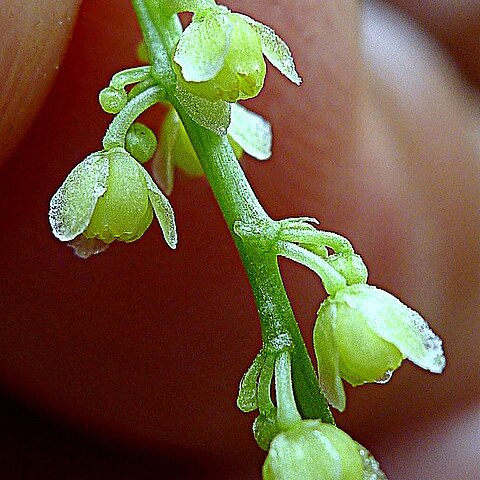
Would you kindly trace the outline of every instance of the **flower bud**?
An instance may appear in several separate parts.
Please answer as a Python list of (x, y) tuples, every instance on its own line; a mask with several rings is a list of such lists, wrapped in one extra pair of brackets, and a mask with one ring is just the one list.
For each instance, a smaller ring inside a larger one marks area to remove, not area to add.
[(345, 407), (345, 394), (342, 382), (342, 378), (354, 386), (369, 382), (383, 383), (401, 363), (405, 357), (423, 368), (439, 374), (443, 370), (445, 363), (441, 340), (434, 334), (420, 315), (403, 304), (391, 294), (366, 284), (354, 284), (343, 288), (325, 300), (319, 308), (317, 320), (314, 330), (314, 345), (318, 363), (320, 383), (330, 403), (342, 412)]
[(136, 162), (130, 155), (119, 152), (109, 157), (109, 171), (106, 191), (98, 200), (89, 223), (83, 234), (88, 238), (97, 238), (109, 244), (116, 239), (129, 242), (140, 238), (149, 226), (153, 217), (153, 212), (148, 196), (148, 191), (144, 177)]
[(117, 89), (110, 87), (106, 87), (100, 91), (99, 96), (99, 102), (102, 108), (106, 113), (115, 114), (119, 113), (125, 106), (127, 102), (127, 93), (122, 89)]
[(232, 13), (212, 13), (195, 20), (186, 28), (181, 37), (174, 56), (174, 65), (179, 81), (183, 87), (193, 94), (212, 101), (221, 100), (233, 103), (240, 99), (254, 98), (262, 89), (266, 72), (266, 65), (263, 57), (261, 40), (258, 34), (252, 26), (239, 15)]
[(329, 255), (326, 260), (334, 268), (345, 278), (347, 285), (351, 285), (359, 283), (366, 283), (368, 275), (368, 271), (361, 257), (357, 254), (350, 254), (336, 253), (338, 254)]
[(333, 425), (323, 423), (318, 420), (303, 420), (293, 427), (277, 435), (271, 442), (269, 452), (263, 467), (263, 480), (364, 480), (364, 467), (359, 445), (347, 434)]
[(168, 201), (142, 166), (122, 148), (116, 147), (91, 154), (85, 160), (75, 167), (52, 198), (50, 205), (49, 217), (54, 235), (62, 241), (71, 241), (82, 233), (85, 238), (95, 238), (107, 243), (117, 240), (130, 242), (140, 238), (151, 223), (154, 211), (160, 224), (166, 241), (171, 248), (175, 248), (177, 240), (173, 211)]
[(153, 131), (144, 125), (138, 122), (136, 122), (128, 129), (125, 141), (126, 145), (126, 149), (136, 160), (142, 164), (148, 162), (152, 157), (157, 147), (157, 140)]

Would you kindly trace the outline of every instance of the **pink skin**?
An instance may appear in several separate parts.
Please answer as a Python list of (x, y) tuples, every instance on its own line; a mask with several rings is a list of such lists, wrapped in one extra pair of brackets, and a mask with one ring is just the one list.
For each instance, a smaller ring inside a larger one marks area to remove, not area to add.
[[(97, 147), (109, 117), (101, 113), (94, 96), (116, 70), (136, 64), (132, 53), (140, 36), (127, 1), (84, 2), (73, 38), (52, 93), (40, 111), (68, 44), (79, 1), (44, 2), (23, 12), (27, 3), (9, 0), (0, 21), (2, 44), (0, 59), (5, 84), (0, 92), (0, 160), (5, 161), (0, 178), (2, 229), (0, 263), (10, 286), (0, 294), (8, 319), (2, 326), (0, 376), (10, 390), (80, 428), (87, 423), (104, 435), (167, 452), (176, 446), (214, 462), (217, 455), (247, 473), (257, 470), (262, 457), (249, 434), (251, 418), (234, 410), (235, 385), (259, 346), (255, 312), (241, 267), (205, 183), (178, 175), (172, 201), (177, 213), (181, 245), (173, 255), (161, 243), (157, 226), (135, 245), (113, 245), (108, 253), (83, 263), (50, 236), (45, 219), (48, 199), (72, 166)], [(262, 201), (273, 216), (316, 215), (324, 227), (346, 235), (368, 262), (371, 282), (393, 292), (424, 315), (444, 339), (449, 363), (443, 376), (434, 376), (406, 364), (387, 385), (348, 389), (347, 414), (337, 416), (340, 425), (379, 456), (392, 478), (477, 478), (480, 466), (474, 463), (472, 432), (479, 432), (478, 398), (479, 372), (477, 322), (480, 218), (479, 121), (475, 87), (480, 82), (479, 44), (480, 2), (469, 2), (469, 12), (451, 2), (394, 1), (433, 32), (450, 51), (466, 76), (446, 60), (438, 46), (383, 10), (371, 7), (361, 31), (354, 0), (296, 1), (296, 15), (287, 14), (291, 1), (233, 1), (228, 4), (276, 28), (290, 45), (305, 84), (299, 90), (271, 69), (263, 94), (248, 105), (272, 121), (275, 137), (273, 160), (260, 164), (245, 158), (244, 165)], [(320, 298), (317, 279), (302, 270), (282, 263), (292, 300), (307, 339)], [(160, 118), (152, 113), (147, 119), (154, 127)], [(359, 51), (360, 36), (365, 42), (363, 61)], [(230, 343), (232, 351), (225, 358), (224, 347)]]

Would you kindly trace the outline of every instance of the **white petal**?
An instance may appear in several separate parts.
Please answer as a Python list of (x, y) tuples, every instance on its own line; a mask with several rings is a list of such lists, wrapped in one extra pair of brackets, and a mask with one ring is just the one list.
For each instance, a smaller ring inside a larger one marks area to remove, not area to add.
[(70, 241), (83, 232), (89, 223), (99, 197), (106, 192), (109, 167), (108, 158), (100, 152), (94, 152), (72, 170), (56, 193), (52, 198), (50, 203), (49, 218), (53, 233), (57, 238), (63, 241)]
[(207, 81), (215, 77), (223, 66), (230, 46), (230, 35), (232, 28), (231, 24), (226, 15), (211, 15), (199, 21), (193, 21), (185, 30), (181, 36), (174, 55), (174, 60), (181, 68), (182, 74), (185, 80), (191, 82), (202, 82)]
[(174, 212), (171, 204), (152, 179), (147, 171), (140, 165), (139, 166), (143, 173), (148, 190), (148, 195), (158, 221), (162, 230), (166, 243), (173, 249), (175, 249), (177, 244), (177, 235)]
[(270, 123), (257, 114), (248, 110), (240, 104), (232, 104), (231, 117), (231, 122), (228, 128), (227, 133), (244, 149), (246, 153), (259, 160), (265, 160), (271, 157), (272, 136), (272, 132)]

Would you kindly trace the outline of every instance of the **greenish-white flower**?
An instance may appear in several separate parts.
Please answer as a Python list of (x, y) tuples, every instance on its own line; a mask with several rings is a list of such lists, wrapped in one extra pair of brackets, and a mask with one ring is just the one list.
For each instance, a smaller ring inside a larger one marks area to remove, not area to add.
[(347, 434), (333, 425), (323, 423), (318, 420), (305, 420), (300, 422), (295, 426), (277, 435), (271, 442), (269, 452), (263, 467), (263, 480), (363, 480), (367, 479), (377, 480), (386, 479), (373, 457)]
[(405, 357), (421, 367), (435, 373), (440, 373), (445, 365), (442, 343), (419, 314), (406, 306), (391, 294), (366, 284), (355, 284), (344, 287), (326, 299), (320, 306), (314, 332), (314, 345), (318, 363), (320, 383), (330, 403), (342, 412), (345, 408), (345, 395), (342, 379), (355, 386), (369, 382), (381, 382), (389, 378), (391, 374), (401, 363)]
[(75, 167), (52, 198), (50, 203), (49, 218), (53, 233), (61, 241), (70, 241), (81, 235), (87, 238), (96, 238), (108, 244), (115, 240), (130, 242), (140, 238), (151, 223), (154, 211), (167, 243), (172, 248), (176, 248), (177, 238), (173, 209), (167, 199), (155, 184), (146, 170), (123, 148), (117, 147), (93, 153)]
[[(222, 100), (232, 102), (257, 96), (263, 86), (266, 70), (264, 55), (269, 59), (271, 63), (293, 82), (300, 85), (301, 80), (296, 71), (291, 53), (287, 45), (275, 33), (271, 28), (256, 21), (245, 15), (230, 12), (224, 7), (213, 5), (202, 5), (200, 11), (194, 15), (191, 23), (182, 34), (174, 54), (174, 64), (181, 87), (193, 94), (212, 101)], [(197, 2), (192, 2), (192, 10)], [(182, 8), (190, 8), (186, 4)]]

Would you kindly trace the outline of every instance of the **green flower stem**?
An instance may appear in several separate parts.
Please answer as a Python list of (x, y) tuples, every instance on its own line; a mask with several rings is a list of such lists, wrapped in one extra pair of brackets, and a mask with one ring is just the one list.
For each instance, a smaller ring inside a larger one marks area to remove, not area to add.
[(144, 66), (142, 67), (137, 67), (124, 70), (115, 74), (110, 81), (109, 86), (116, 89), (122, 89), (131, 84), (141, 82), (149, 78), (151, 73), (151, 66)]
[[(292, 366), (294, 387), (299, 409), (303, 418), (318, 418), (325, 422), (333, 423), (333, 418), (327, 403), (320, 389), (317, 377), (296, 321), (280, 275), (276, 252), (261, 250), (254, 241), (245, 242), (232, 231), (234, 223), (240, 221), (246, 223), (265, 224), (266, 228), (273, 222), (260, 204), (235, 156), (226, 136), (221, 136), (202, 127), (193, 121), (176, 99), (172, 91), (167, 88), (167, 98), (177, 110), (187, 132), (231, 232), (246, 270), (253, 291), (259, 314), (264, 344), (268, 347), (276, 345), (279, 339), (287, 338), (291, 344)], [(145, 0), (132, 0), (155, 70), (162, 61), (166, 49), (164, 45), (156, 45), (160, 38), (146, 5), (151, 4), (150, 8), (154, 9), (154, 2)], [(155, 26), (161, 31), (171, 27), (171, 22)], [(177, 34), (172, 31), (171, 38)], [(162, 17), (157, 16), (157, 21)]]
[(333, 249), (337, 253), (354, 254), (354, 249), (350, 242), (345, 238), (333, 232), (317, 230), (308, 225), (302, 225), (299, 227), (284, 227), (280, 232), (280, 238), (283, 240), (299, 243), (306, 244), (327, 246)]
[(155, 104), (164, 99), (165, 91), (163, 87), (155, 85), (134, 97), (127, 104), (114, 118), (107, 130), (102, 142), (105, 149), (116, 147), (120, 147), (125, 148), (125, 139), (128, 129), (140, 114)]
[(309, 268), (317, 274), (322, 280), (322, 282), (326, 291), (329, 295), (333, 295), (339, 290), (346, 286), (346, 279), (332, 267), (329, 263), (319, 256), (300, 246), (289, 242), (279, 241), (277, 244), (277, 252), (278, 254), (303, 265)]
[(280, 354), (275, 363), (275, 387), (277, 403), (277, 424), (281, 430), (287, 430), (302, 420), (296, 406), (293, 390), (291, 375), (291, 362), (289, 353), (285, 351)]
[(334, 422), (327, 403), (320, 389), (315, 372), (296, 321), (281, 278), (275, 252), (269, 251), (265, 252), (255, 247), (253, 242), (244, 243), (233, 231), (233, 224), (238, 221), (256, 223), (263, 222), (267, 224), (272, 221), (263, 209), (248, 182), (235, 156), (226, 136), (220, 136), (196, 124), (185, 112), (175, 99), (171, 99), (183, 123), (231, 232), (233, 236), (251, 284), (259, 314), (263, 341), (267, 346), (277, 343), (276, 339), (287, 337), (293, 343), (292, 354), (292, 365), (295, 391), (299, 409), (304, 418), (320, 418), (323, 422)]

